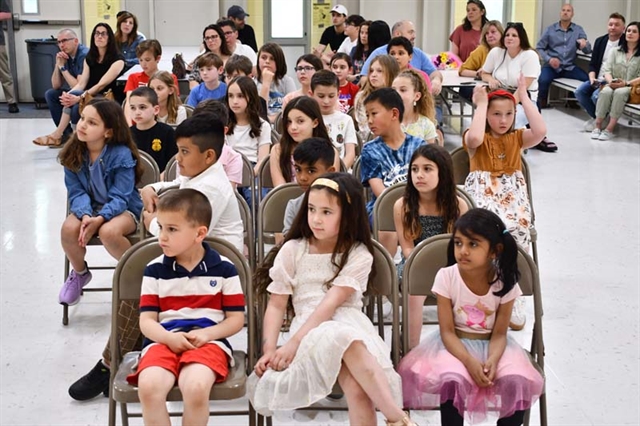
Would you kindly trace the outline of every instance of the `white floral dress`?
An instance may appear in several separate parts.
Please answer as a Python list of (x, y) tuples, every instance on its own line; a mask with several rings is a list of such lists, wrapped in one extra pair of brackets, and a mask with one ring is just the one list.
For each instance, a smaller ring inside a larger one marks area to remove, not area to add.
[[(262, 415), (272, 415), (274, 411), (291, 410), (309, 406), (330, 394), (342, 366), (342, 357), (347, 348), (355, 341), (362, 341), (384, 370), (390, 385), (392, 393), (398, 405), (402, 404), (401, 381), (390, 360), (390, 349), (377, 333), (369, 318), (362, 311), (362, 296), (366, 288), (373, 259), (365, 246), (359, 245), (352, 249), (347, 264), (331, 285), (350, 287), (356, 290), (349, 299), (336, 310), (332, 318), (307, 333), (303, 338), (294, 359), (286, 370), (281, 371), (267, 370), (260, 379), (254, 372), (248, 379), (248, 394), (254, 408)], [(272, 282), (267, 289), (271, 294), (291, 294), (295, 313), (290, 330), (290, 335), (294, 335), (319, 305), (326, 293), (324, 282), (333, 277), (335, 270), (331, 263), (331, 254), (309, 254), (307, 240), (291, 240), (284, 245), (278, 254), (270, 271)]]

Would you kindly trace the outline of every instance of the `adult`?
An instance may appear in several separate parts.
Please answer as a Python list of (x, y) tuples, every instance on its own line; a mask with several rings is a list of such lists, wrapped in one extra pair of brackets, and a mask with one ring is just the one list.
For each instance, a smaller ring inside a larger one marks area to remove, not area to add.
[[(76, 85), (72, 87), (70, 91), (62, 94), (60, 100), (64, 108), (60, 121), (55, 131), (49, 135), (36, 138), (33, 142), (38, 145), (45, 146), (60, 146), (63, 142), (62, 137), (70, 122), (74, 123), (71, 117), (80, 117), (78, 112), (80, 101), (88, 95), (95, 96), (115, 88), (117, 77), (123, 73), (125, 65), (124, 58), (117, 47), (114, 34), (108, 23), (99, 23), (92, 29), (90, 48), (84, 62), (82, 72), (77, 79)], [(123, 99), (115, 99), (121, 102)]]
[[(57, 43), (60, 50), (56, 55), (56, 63), (51, 78), (51, 82), (52, 88), (45, 92), (45, 97), (52, 119), (57, 127), (60, 123), (64, 107), (61, 100), (61, 96), (77, 85), (79, 76), (83, 73), (85, 59), (90, 49), (80, 43), (76, 33), (71, 29), (62, 29), (57, 36)], [(69, 124), (63, 131), (63, 139), (65, 139), (73, 132)], [(79, 117), (75, 108), (70, 122), (78, 123)]]
[(458, 56), (462, 61), (466, 61), (473, 50), (477, 48), (480, 42), (482, 29), (488, 21), (486, 14), (486, 9), (481, 0), (468, 0), (466, 7), (466, 15), (462, 24), (455, 28), (448, 39), (451, 41), (451, 52)]
[[(345, 6), (337, 4), (331, 10), (332, 25), (324, 30), (322, 34), (318, 45), (314, 48), (312, 53), (322, 58), (325, 63), (328, 63), (333, 55), (338, 49), (347, 36), (345, 33), (345, 24), (348, 12)], [(330, 48), (330, 53), (323, 56), (323, 53), (328, 45)]]
[[(8, 109), (9, 113), (18, 113), (19, 109), (16, 96), (9, 64), (3, 28), (0, 28), (0, 81), (2, 85), (5, 97), (8, 104)], [(11, 25), (12, 15), (8, 2), (5, 0), (0, 0), (0, 21), (9, 21), (9, 25)]]
[(118, 48), (124, 57), (125, 61), (125, 71), (135, 65), (140, 64), (136, 54), (136, 49), (140, 42), (146, 38), (138, 32), (138, 22), (136, 16), (127, 11), (120, 11), (117, 16), (117, 23), (115, 35), (116, 43)]
[[(360, 25), (358, 39), (357, 43), (350, 53), (353, 69), (353, 75), (348, 77), (349, 81), (354, 81), (358, 79), (362, 68), (371, 51), (369, 41), (369, 28), (372, 24), (372, 21), (366, 20)], [(390, 39), (390, 31), (387, 31), (388, 36)]]
[(609, 16), (607, 33), (595, 40), (589, 66), (589, 80), (582, 83), (575, 91), (575, 97), (591, 118), (585, 122), (583, 129), (588, 132), (592, 132), (595, 126), (596, 110), (596, 105), (600, 89), (600, 84), (604, 79), (604, 67), (602, 66), (608, 57), (610, 51), (618, 47), (620, 39), (624, 33), (626, 20), (620, 13), (613, 13)]
[[(480, 44), (477, 48), (472, 51), (464, 62), (460, 67), (458, 72), (460, 76), (471, 77), (481, 79), (482, 67), (491, 49), (495, 47), (502, 47), (501, 43), (504, 30), (500, 21), (492, 20), (485, 23), (481, 31)], [(473, 87), (460, 87), (459, 94), (471, 102), (473, 91)]]
[(222, 29), (227, 46), (231, 54), (235, 54), (247, 57), (255, 67), (257, 64), (257, 53), (250, 47), (243, 44), (238, 38), (238, 31), (233, 21), (229, 19), (218, 20), (218, 25)]
[(227, 16), (235, 25), (238, 32), (238, 39), (245, 45), (250, 46), (256, 53), (258, 50), (257, 43), (254, 29), (250, 25), (246, 24), (246, 17), (251, 16), (246, 13), (242, 7), (237, 5), (233, 5), (228, 9)]
[(347, 37), (343, 41), (339, 48), (337, 49), (337, 53), (344, 53), (349, 55), (353, 49), (357, 45), (359, 36), (360, 26), (365, 20), (362, 16), (353, 14), (347, 17), (345, 22), (345, 26), (344, 33)]
[(209, 52), (213, 52), (221, 58), (224, 64), (231, 55), (230, 51), (225, 40), (224, 33), (221, 28), (221, 27), (216, 24), (209, 24), (203, 31), (202, 49), (200, 53), (187, 67), (192, 71), (189, 75), (189, 85), (191, 90), (202, 82), (200, 75), (199, 70), (195, 65), (200, 56)]
[[(640, 83), (640, 22), (635, 21), (628, 24), (624, 35), (620, 40), (620, 47), (611, 51), (604, 65), (604, 78), (607, 85), (601, 89), (596, 106), (596, 119), (595, 126), (590, 138), (605, 141), (612, 139), (614, 129), (619, 119), (623, 114), (625, 105), (629, 97), (632, 85)], [(609, 122), (605, 130), (601, 131), (603, 121), (607, 114), (609, 115)]]
[(591, 53), (591, 45), (583, 28), (572, 22), (574, 11), (573, 6), (569, 4), (564, 4), (561, 9), (560, 20), (546, 28), (537, 44), (536, 48), (544, 64), (539, 79), (539, 90), (537, 104), (539, 109), (547, 107), (549, 87), (555, 78), (569, 78), (584, 81), (589, 80), (586, 72), (575, 65), (577, 48), (586, 54)]

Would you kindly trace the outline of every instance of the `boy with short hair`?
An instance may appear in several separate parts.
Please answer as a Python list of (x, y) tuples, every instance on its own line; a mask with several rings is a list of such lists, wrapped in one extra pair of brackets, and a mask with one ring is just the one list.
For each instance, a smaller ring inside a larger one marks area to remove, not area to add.
[(413, 46), (410, 40), (402, 36), (391, 38), (387, 46), (387, 53), (395, 59), (398, 64), (400, 73), (401, 72), (407, 69), (416, 69), (424, 78), (430, 92), (431, 92), (431, 81), (429, 75), (425, 72), (419, 69), (413, 68), (410, 63), (413, 56)]
[(192, 89), (185, 104), (195, 107), (201, 101), (207, 99), (214, 99), (218, 100), (224, 98), (226, 94), (227, 84), (220, 82), (219, 76), (223, 73), (223, 68), (224, 64), (221, 58), (213, 52), (209, 52), (200, 56), (195, 64), (199, 70), (202, 83)]
[(157, 95), (155, 91), (148, 87), (139, 87), (132, 91), (129, 97), (129, 109), (131, 117), (135, 124), (130, 128), (132, 136), (139, 150), (141, 150), (151, 155), (158, 165), (160, 170), (164, 170), (168, 161), (177, 153), (174, 131), (172, 127), (164, 123), (157, 122), (156, 117), (159, 111), (159, 107)]
[(339, 83), (339, 104), (341, 112), (346, 113), (353, 107), (356, 95), (359, 89), (359, 87), (348, 80), (349, 75), (351, 75), (353, 71), (351, 57), (344, 53), (337, 53), (332, 57), (330, 65), (332, 72), (338, 77)]
[(347, 169), (351, 168), (355, 159), (355, 148), (358, 142), (352, 118), (338, 110), (339, 82), (337, 76), (331, 72), (326, 70), (319, 70), (311, 77), (310, 91), (309, 95), (313, 97), (318, 103), (322, 114), (324, 123), (334, 146), (337, 150)]
[(245, 303), (241, 283), (235, 266), (210, 247), (204, 240), (207, 235), (212, 212), (209, 202), (203, 194), (193, 189), (181, 189), (164, 194), (157, 203), (157, 220), (161, 228), (159, 240), (164, 255), (161, 262), (154, 261), (145, 268), (140, 299), (140, 328), (146, 339), (136, 372), (127, 377), (128, 382), (137, 385), (145, 424), (169, 424), (170, 420), (166, 405), (166, 397), (176, 382), (182, 392), (184, 405), (183, 424), (206, 424), (209, 416), (209, 405), (201, 402), (207, 401), (213, 384), (225, 381), (229, 373), (229, 367), (234, 365), (232, 350), (227, 338), (236, 334), (243, 328)]
[(250, 60), (250, 59), (245, 56), (235, 54), (229, 57), (225, 65), (225, 74), (229, 82), (234, 78), (241, 75), (246, 76), (253, 77), (253, 65)]

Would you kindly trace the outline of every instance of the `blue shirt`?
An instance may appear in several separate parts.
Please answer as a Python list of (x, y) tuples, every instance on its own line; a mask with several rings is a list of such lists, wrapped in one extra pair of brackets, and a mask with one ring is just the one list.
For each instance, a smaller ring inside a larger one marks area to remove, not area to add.
[(139, 59), (137, 58), (136, 51), (137, 46), (145, 39), (142, 35), (138, 34), (135, 40), (130, 44), (127, 43), (119, 44), (119, 48), (121, 52), (125, 59), (125, 68), (127, 69), (139, 63)]
[[(362, 150), (361, 157), (361, 180), (364, 186), (369, 186), (369, 180), (373, 178), (378, 178), (382, 179), (385, 188), (400, 182), (405, 182), (407, 177), (411, 157), (416, 149), (420, 146), (427, 143), (422, 139), (405, 133), (406, 137), (404, 143), (400, 146), (398, 150), (393, 150), (379, 137), (365, 144)], [(376, 198), (375, 194), (367, 204), (367, 211), (370, 216)]]
[[(82, 74), (84, 66), (84, 62), (87, 55), (90, 49), (82, 44), (78, 44), (75, 58), (70, 56), (65, 65), (68, 71), (72, 76), (76, 78)], [(65, 87), (69, 87), (68, 85), (65, 80)]]
[[(536, 46), (537, 51), (541, 57), (544, 63), (548, 63), (551, 58), (556, 58), (560, 60), (560, 70), (565, 70), (569, 71), (573, 69), (579, 46), (577, 40), (580, 39), (587, 39), (586, 33), (582, 27), (572, 22), (566, 31), (563, 29), (558, 21), (546, 28)], [(582, 51), (588, 54), (592, 51), (590, 42), (587, 41), (586, 47)]]
[(92, 201), (94, 211), (99, 211), (102, 206), (108, 202), (108, 192), (103, 174), (102, 160), (108, 146), (105, 144), (104, 148), (97, 159), (91, 164), (89, 164), (90, 182)]
[(227, 85), (221, 82), (217, 88), (213, 90), (207, 89), (204, 82), (199, 85), (193, 89), (192, 89), (186, 102), (186, 104), (191, 106), (195, 108), (200, 101), (207, 99), (212, 99), (219, 100), (224, 97), (225, 97), (227, 89)]
[[(412, 67), (423, 71), (430, 76), (436, 69), (428, 55), (424, 53), (421, 49), (414, 47), (413, 50), (413, 55), (410, 63)], [(379, 47), (372, 52), (364, 64), (360, 73), (362, 75), (367, 75), (372, 60), (377, 56), (387, 54), (387, 44)]]

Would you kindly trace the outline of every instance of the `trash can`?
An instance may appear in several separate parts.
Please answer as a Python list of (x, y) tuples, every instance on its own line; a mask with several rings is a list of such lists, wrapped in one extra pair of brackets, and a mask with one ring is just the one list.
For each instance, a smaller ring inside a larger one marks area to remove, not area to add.
[(47, 39), (28, 39), (24, 41), (27, 43), (27, 49), (29, 61), (31, 92), (36, 104), (36, 108), (47, 108), (45, 96), (45, 92), (51, 88), (51, 76), (55, 68), (56, 56), (59, 51), (56, 38), (52, 37)]

